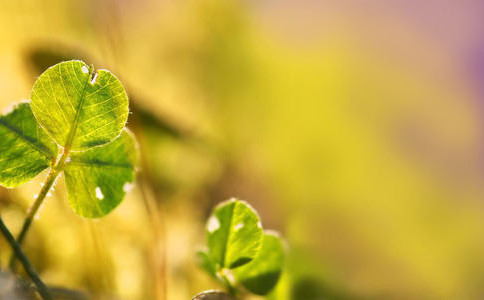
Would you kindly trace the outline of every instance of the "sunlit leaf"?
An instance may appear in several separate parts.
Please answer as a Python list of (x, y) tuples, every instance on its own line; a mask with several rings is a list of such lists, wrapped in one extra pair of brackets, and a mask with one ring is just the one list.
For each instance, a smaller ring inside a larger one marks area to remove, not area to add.
[(49, 68), (38, 78), (33, 87), (31, 97), (32, 110), (37, 120), (46, 130), (58, 144), (71, 150), (82, 150), (107, 143), (117, 137), (126, 123), (128, 115), (128, 100), (125, 90), (121, 83), (113, 74), (106, 70), (100, 70), (94, 74), (91, 68), (81, 61), (69, 61), (60, 63)]
[(57, 158), (57, 146), (47, 135), (43, 129), (39, 127), (31, 111), (29, 103), (24, 102), (14, 106), (13, 111), (6, 115), (0, 117), (0, 184), (7, 187), (15, 187), (28, 181), (50, 165), (53, 159)]
[(277, 234), (267, 230), (264, 234), (262, 247), (255, 259), (249, 263), (234, 270), (236, 278), (250, 291), (255, 294), (264, 295), (270, 292), (276, 285), (282, 272), (285, 254), (283, 242)]
[(106, 145), (81, 152), (77, 152), (71, 153), (70, 160), (66, 165), (64, 171), (69, 203), (77, 214), (90, 218), (95, 218), (104, 216), (116, 207), (122, 200), (127, 190), (129, 190), (134, 178), (134, 172), (137, 161), (137, 151), (135, 139), (127, 130), (123, 130), (119, 137)]
[(233, 199), (220, 204), (216, 207), (208, 221), (207, 227), (209, 254), (211, 260), (217, 268), (234, 268), (246, 264), (256, 256), (260, 249), (262, 242), (262, 228), (259, 217), (253, 208), (249, 206), (246, 202)]

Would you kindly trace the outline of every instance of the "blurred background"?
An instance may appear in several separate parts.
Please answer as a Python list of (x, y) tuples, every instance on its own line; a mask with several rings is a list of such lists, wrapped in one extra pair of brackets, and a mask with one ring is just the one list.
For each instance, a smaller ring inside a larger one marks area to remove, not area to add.
[[(131, 101), (128, 127), (134, 131), (141, 145), (142, 161), (136, 185), (117, 209), (105, 218), (93, 221), (76, 216), (68, 205), (62, 179), (51, 197), (47, 199), (23, 247), (47, 284), (88, 293), (95, 299), (187, 299), (205, 289), (220, 287), (197, 267), (194, 253), (204, 242), (204, 223), (214, 205), (234, 195), (251, 203), (260, 213), (264, 227), (281, 231), (289, 247), (285, 274), (270, 299), (484, 299), (484, 73), (484, 3), (476, 0), (447, 1), (279, 0), (97, 0), (0, 0), (0, 104), (2, 111), (18, 100), (28, 99), (33, 82), (47, 67), (66, 59), (81, 59), (98, 68), (110, 69), (124, 83)], [(10, 229), (17, 234), (25, 214), (46, 175), (42, 173), (32, 182), (14, 190), (0, 189), (0, 210)], [(3, 238), (0, 242), (0, 262), (5, 265), (11, 252)]]

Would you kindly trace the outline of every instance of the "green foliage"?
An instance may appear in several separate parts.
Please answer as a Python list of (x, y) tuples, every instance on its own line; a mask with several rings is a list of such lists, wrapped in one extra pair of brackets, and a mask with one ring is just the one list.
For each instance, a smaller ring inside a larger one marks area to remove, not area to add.
[[(134, 179), (134, 172), (137, 161), (137, 150), (135, 138), (124, 128), (128, 115), (128, 101), (126, 93), (120, 81), (108, 71), (100, 70), (94, 75), (93, 68), (80, 61), (68, 61), (57, 64), (45, 71), (34, 84), (31, 103), (25, 102), (15, 105), (12, 112), (0, 118), (0, 184), (7, 187), (15, 187), (30, 180), (39, 173), (50, 166), (51, 170), (48, 183), (52, 185), (57, 175), (64, 170), (69, 202), (77, 214), (90, 218), (103, 217), (120, 203)], [(58, 158), (58, 148), (62, 150), (62, 156)]]
[(64, 170), (68, 196), (69, 201), (71, 205), (78, 214), (86, 217), (98, 217), (107, 214), (121, 202), (125, 194), (129, 189), (134, 178), (133, 170), (136, 164), (137, 156), (137, 150), (133, 136), (125, 129), (117, 139), (110, 143), (102, 147), (97, 147), (81, 152), (75, 152), (70, 155), (70, 160), (66, 165)]
[(33, 87), (31, 97), (32, 110), (38, 122), (60, 146), (74, 150), (83, 150), (107, 143), (119, 135), (127, 120), (128, 114), (128, 99), (125, 91), (120, 81), (107, 70), (100, 70), (93, 75), (93, 69), (81, 61), (69, 61), (60, 63), (49, 68), (38, 78)]
[(199, 266), (214, 278), (217, 278), (217, 271), (216, 267), (211, 260), (208, 253), (205, 251), (201, 250), (196, 252)]
[(14, 106), (12, 112), (0, 117), (0, 184), (8, 188), (16, 187), (30, 180), (40, 172), (48, 167), (52, 161), (56, 159), (58, 152), (57, 146), (37, 124), (28, 103), (23, 102)]
[(247, 263), (255, 257), (259, 250), (262, 244), (262, 228), (259, 217), (253, 208), (243, 201), (232, 199), (217, 206), (214, 210), (207, 224), (207, 238), (209, 250), (209, 256), (212, 262), (220, 268), (234, 268)]
[(246, 202), (235, 199), (231, 199), (218, 205), (213, 211), (206, 225), (208, 249), (197, 253), (200, 266), (212, 276), (216, 278), (227, 287), (232, 295), (237, 294), (237, 284), (241, 283), (248, 291), (260, 295), (267, 295), (276, 285), (283, 270), (285, 253), (284, 245), (278, 234), (272, 231), (263, 231), (260, 219), (256, 211)]
[(251, 262), (241, 267), (234, 270), (236, 278), (250, 291), (255, 294), (264, 295), (270, 292), (276, 285), (280, 277), (284, 263), (284, 245), (278, 234), (271, 231), (265, 231), (263, 241), (262, 247), (255, 259)]

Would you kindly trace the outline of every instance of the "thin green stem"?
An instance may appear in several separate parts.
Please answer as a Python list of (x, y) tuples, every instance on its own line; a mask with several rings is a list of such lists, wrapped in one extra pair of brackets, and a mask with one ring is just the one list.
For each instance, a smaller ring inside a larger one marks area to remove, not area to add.
[[(63, 170), (64, 165), (69, 153), (69, 149), (65, 148), (63, 153), (61, 157), (56, 164), (52, 167), (46, 180), (41, 190), (36, 199), (28, 211), (21, 230), (16, 240), (16, 241), (20, 246), (25, 239), (36, 214), (41, 205), (45, 199), (48, 193), (54, 184), (61, 171)], [(15, 271), (16, 256), (12, 254), (9, 264), (10, 270)]]
[(39, 293), (44, 300), (51, 300), (51, 298), (47, 288), (40, 278), (17, 242), (6, 226), (1, 217), (0, 218), (0, 230), (11, 247), (15, 255), (21, 262), (26, 272), (36, 286)]
[[(218, 276), (222, 281), (222, 282), (226, 287), (229, 294), (234, 297), (237, 297), (239, 293), (239, 291), (235, 285), (229, 277), (230, 274), (231, 274), (231, 271), (227, 269), (223, 269), (218, 272)], [(234, 277), (232, 276), (230, 276), (230, 277)]]
[[(89, 75), (86, 80), (76, 113), (75, 119), (69, 131), (67, 139), (62, 156), (59, 159), (51, 169), (49, 174), (41, 190), (33, 204), (29, 209), (20, 233), (17, 239), (18, 245), (22, 244), (37, 212), (44, 200), (46, 196), (62, 170), (68, 157), (70, 148), (76, 132), (81, 109), (85, 98), (86, 88), (92, 76), (94, 69), (92, 65), (89, 68)], [(15, 271), (15, 257), (13, 254), (9, 263), (10, 270)]]

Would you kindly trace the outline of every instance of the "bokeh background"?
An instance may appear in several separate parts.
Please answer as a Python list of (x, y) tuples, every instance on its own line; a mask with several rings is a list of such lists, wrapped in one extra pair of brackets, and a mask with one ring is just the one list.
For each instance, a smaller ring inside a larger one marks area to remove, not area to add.
[[(204, 243), (204, 223), (213, 206), (234, 195), (249, 202), (259, 211), (265, 227), (280, 230), (289, 247), (285, 273), (271, 299), (484, 299), (484, 64), (484, 4), (477, 0), (395, 0), (391, 1), (337, 0), (170, 0), (15, 0), (0, 0), (0, 106), (4, 110), (14, 102), (29, 98), (31, 86), (44, 69), (57, 62), (76, 58), (113, 71), (127, 87), (132, 112), (127, 125), (135, 132), (143, 152), (136, 186), (117, 209), (104, 219), (90, 220), (75, 216), (67, 203), (62, 179), (58, 183), (53, 197), (47, 199), (24, 247), (40, 274), (49, 285), (87, 292), (95, 299), (187, 299), (204, 289), (219, 287), (197, 268), (194, 252)], [(26, 212), (46, 175), (41, 173), (33, 182), (14, 190), (0, 189), (0, 212), (13, 232), (18, 232)], [(9, 246), (0, 240), (0, 259), (4, 266), (10, 254)]]

